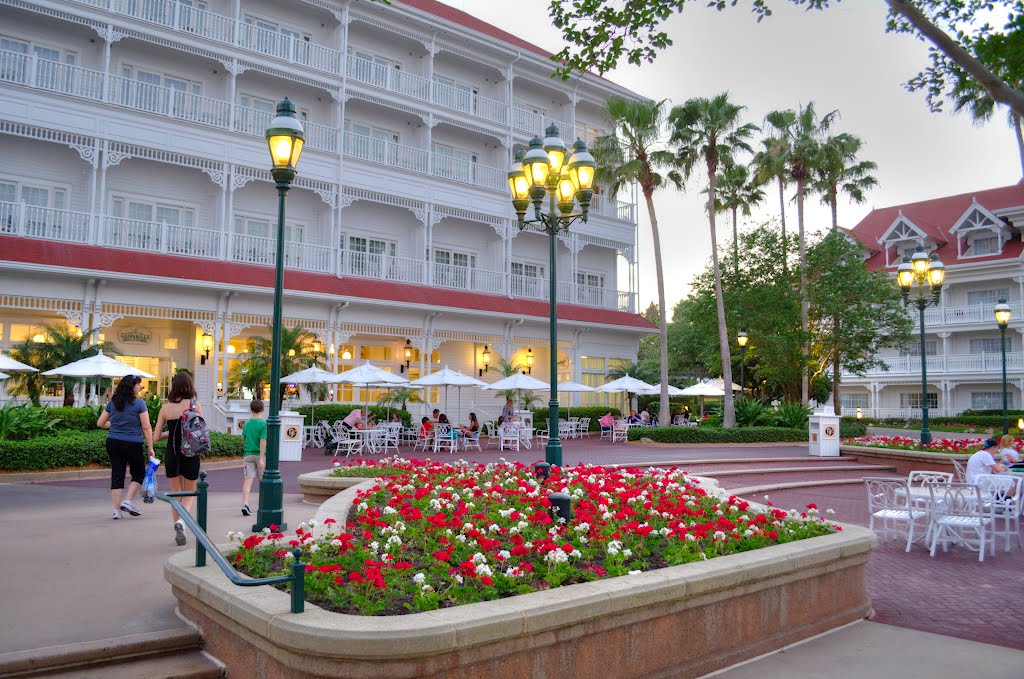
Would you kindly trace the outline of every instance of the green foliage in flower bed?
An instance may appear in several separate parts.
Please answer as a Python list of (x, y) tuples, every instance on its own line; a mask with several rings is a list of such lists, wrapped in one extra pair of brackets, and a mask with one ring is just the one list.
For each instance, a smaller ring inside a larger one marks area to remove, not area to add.
[(866, 436), (868, 425), (862, 421), (854, 417), (843, 417), (840, 421), (840, 438), (848, 438)]
[(702, 423), (702, 427), (643, 427), (631, 428), (628, 432), (628, 439), (633, 442), (647, 437), (655, 442), (666, 443), (743, 443), (766, 442), (806, 442), (808, 438), (808, 431), (777, 427), (706, 428)]
[(59, 407), (47, 408), (46, 412), (52, 417), (60, 420), (55, 426), (55, 430), (88, 431), (96, 429), (96, 423), (102, 410), (102, 406), (88, 407)]
[(370, 478), (375, 478), (379, 476), (394, 476), (405, 472), (400, 468), (363, 462), (352, 464), (342, 464), (336, 461), (331, 476), (345, 478), (349, 477)]
[[(615, 418), (621, 416), (621, 409), (602, 406), (590, 406), (574, 407), (567, 410), (564, 405), (559, 407), (559, 418), (565, 420), (568, 416), (577, 417), (591, 417), (588, 431), (593, 432), (600, 431), (599, 419), (610, 411)], [(535, 429), (548, 429), (547, 425), (549, 412), (548, 408), (536, 408), (532, 410)]]
[[(977, 410), (969, 409), (962, 412), (960, 416), (997, 416), (1002, 417), (1002, 409)], [(1020, 410), (1008, 409), (1007, 413), (1009, 418), (1014, 419), (1024, 417), (1024, 410)]]
[[(333, 424), (335, 421), (344, 419), (352, 410), (361, 409), (365, 420), (368, 411), (378, 422), (386, 421), (390, 412), (398, 412), (404, 426), (411, 427), (411, 414), (407, 411), (373, 405), (367, 407), (360, 404), (317, 404), (315, 408), (315, 417), (318, 422), (324, 420)], [(313, 424), (311, 417), (311, 405), (303, 405), (290, 409), (298, 412), (304, 416), (304, 424), (308, 426)]]
[[(99, 429), (87, 432), (68, 431), (21, 441), (0, 441), (0, 471), (36, 471), (67, 467), (79, 467), (91, 464), (109, 465), (109, 460), (105, 446), (107, 431)], [(244, 451), (242, 437), (211, 431), (211, 452), (204, 457), (240, 457)], [(154, 445), (157, 457), (162, 459), (166, 448), (166, 439)]]
[[(505, 597), (692, 562), (831, 533), (838, 529), (817, 517), (812, 504), (804, 514), (754, 506), (738, 498), (720, 499), (709, 495), (681, 471), (610, 469), (599, 467), (553, 468), (551, 477), (542, 486), (522, 463), (479, 465), (382, 459), (381, 466), (402, 468), (402, 475), (386, 479), (357, 494), (344, 527), (329, 519), (325, 521), (326, 536), (316, 539), (303, 524), (291, 536), (269, 531), (254, 535), (229, 533), (228, 539), (241, 544), (229, 556), (237, 569), (256, 578), (290, 571), (293, 547), (301, 547), (306, 566), (305, 599), (325, 609), (351, 614), (390, 615), (419, 612)], [(551, 519), (549, 493), (566, 492), (572, 499), (572, 517), (568, 522)]]
[(25, 440), (51, 432), (59, 422), (59, 418), (53, 417), (47, 409), (25, 404), (18, 405), (8, 402), (0, 410), (0, 441)]

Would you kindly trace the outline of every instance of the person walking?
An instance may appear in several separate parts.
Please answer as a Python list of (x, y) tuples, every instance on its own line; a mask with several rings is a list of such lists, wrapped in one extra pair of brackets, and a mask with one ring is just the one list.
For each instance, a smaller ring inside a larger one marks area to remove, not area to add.
[[(140, 489), (144, 479), (146, 462), (143, 452), (143, 442), (147, 446), (150, 458), (155, 457), (153, 446), (153, 432), (145, 402), (138, 396), (142, 389), (142, 379), (134, 374), (122, 377), (112, 397), (97, 420), (97, 427), (108, 430), (106, 448), (111, 464), (111, 496), (113, 508), (113, 520), (121, 519), (124, 511), (133, 516), (140, 516), (141, 512), (135, 506), (132, 501)], [(126, 466), (131, 472), (131, 481), (125, 493)]]
[[(197, 455), (189, 457), (181, 454), (181, 423), (183, 415), (189, 410), (193, 409), (202, 417), (202, 407), (196, 401), (197, 394), (190, 374), (186, 372), (177, 372), (172, 379), (167, 401), (161, 406), (157, 419), (156, 428), (157, 440), (168, 439), (164, 462), (166, 476), (172, 492), (195, 491), (200, 469), (200, 457)], [(177, 511), (172, 506), (171, 511), (175, 535), (175, 544), (182, 546), (186, 544), (185, 527)], [(181, 505), (191, 513), (195, 497), (181, 497)]]
[(265, 458), (267, 442), (267, 426), (264, 416), (264, 405), (262, 400), (253, 400), (250, 404), (251, 417), (244, 425), (242, 434), (244, 443), (243, 458), (242, 506), (241, 511), (243, 516), (250, 516), (252, 512), (248, 504), (251, 487), (254, 478), (261, 478), (265, 465)]

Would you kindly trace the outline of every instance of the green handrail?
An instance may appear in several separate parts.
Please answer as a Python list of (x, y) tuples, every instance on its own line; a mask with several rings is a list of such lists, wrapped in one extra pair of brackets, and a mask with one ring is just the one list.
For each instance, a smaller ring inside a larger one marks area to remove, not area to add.
[[(207, 493), (206, 471), (200, 473), (197, 490), (159, 493), (157, 498), (168, 503), (176, 510), (184, 524), (193, 532), (196, 540), (196, 567), (205, 567), (207, 551), (214, 561), (233, 584), (245, 587), (268, 585), (283, 583), (291, 583), (291, 613), (304, 613), (304, 604), (305, 564), (301, 560), (302, 551), (299, 547), (293, 550), (294, 559), (291, 568), (291, 574), (256, 579), (245, 577), (233, 568), (206, 535)], [(197, 497), (196, 505), (197, 517), (193, 518), (177, 499), (179, 497)]]

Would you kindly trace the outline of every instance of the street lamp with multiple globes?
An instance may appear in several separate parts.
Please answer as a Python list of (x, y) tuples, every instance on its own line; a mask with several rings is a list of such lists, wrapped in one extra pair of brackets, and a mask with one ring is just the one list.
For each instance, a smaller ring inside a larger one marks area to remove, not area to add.
[(749, 338), (745, 330), (740, 330), (737, 335), (737, 344), (742, 348), (741, 359), (741, 398), (743, 398), (745, 394), (744, 390), (745, 386), (745, 362), (746, 348)]
[[(557, 370), (558, 366), (556, 246), (558, 233), (569, 230), (571, 224), (577, 220), (587, 221), (590, 202), (593, 196), (593, 185), (596, 163), (582, 139), (576, 141), (571, 155), (566, 163), (567, 150), (556, 125), (552, 124), (546, 130), (544, 139), (535, 136), (526, 153), (520, 152), (508, 174), (513, 206), (517, 214), (519, 229), (533, 228), (549, 235), (549, 306), (550, 377), (549, 426), (550, 436), (545, 451), (545, 459), (551, 465), (562, 465), (562, 448), (558, 432)], [(531, 203), (534, 209), (534, 219), (526, 219), (525, 215)], [(549, 198), (548, 213), (542, 212), (545, 195)], [(577, 200), (580, 207), (580, 213), (574, 213)]]
[[(944, 279), (944, 266), (935, 253), (929, 258), (923, 247), (919, 245), (912, 257), (904, 257), (897, 271), (897, 281), (901, 289), (904, 305), (907, 306), (913, 301), (919, 312), (921, 369), (922, 373), (922, 428), (920, 438), (922, 445), (931, 442), (931, 433), (929, 429), (927, 379), (924, 311), (928, 307), (939, 303), (942, 284)], [(918, 293), (914, 299), (910, 300), (910, 292), (916, 282)], [(931, 297), (926, 296), (925, 289), (926, 284), (930, 287)]]
[(1001, 338), (1002, 374), (1002, 403), (1003, 415), (1002, 419), (1003, 431), (1003, 435), (1007, 435), (1009, 431), (1008, 402), (1008, 395), (1006, 369), (1006, 330), (1009, 324), (1011, 316), (1011, 308), (1007, 303), (1005, 298), (1000, 298), (994, 309), (994, 313), (997, 324), (1000, 330)]
[(260, 485), (259, 504), (254, 532), (274, 524), (282, 531), (286, 528), (283, 518), (283, 486), (279, 469), (280, 427), (279, 407), (280, 402), (281, 360), (280, 354), (282, 326), (285, 208), (287, 192), (296, 175), (296, 167), (304, 142), (304, 128), (296, 116), (296, 108), (287, 97), (277, 105), (276, 114), (265, 134), (272, 161), (271, 173), (276, 185), (279, 197), (276, 248), (275, 280), (271, 352), (270, 403), (267, 424), (266, 465)]

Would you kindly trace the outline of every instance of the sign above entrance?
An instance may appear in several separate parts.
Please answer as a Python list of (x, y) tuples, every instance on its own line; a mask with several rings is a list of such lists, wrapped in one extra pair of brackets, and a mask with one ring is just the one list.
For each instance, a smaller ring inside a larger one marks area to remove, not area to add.
[(142, 327), (133, 327), (122, 330), (119, 334), (119, 339), (121, 343), (128, 344), (149, 344), (151, 340), (152, 334), (150, 330)]

